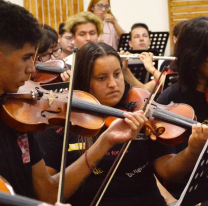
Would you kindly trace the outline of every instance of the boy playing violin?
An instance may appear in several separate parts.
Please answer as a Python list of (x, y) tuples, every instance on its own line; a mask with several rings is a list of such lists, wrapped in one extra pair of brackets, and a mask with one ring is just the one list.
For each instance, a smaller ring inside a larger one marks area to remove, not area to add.
[[(48, 175), (43, 158), (43, 153), (36, 140), (33, 133), (29, 132), (25, 134), (19, 133), (14, 129), (9, 126), (9, 122), (5, 122), (0, 118), (0, 173), (12, 186), (17, 194), (38, 199), (42, 201), (53, 203), (56, 201), (59, 179), (59, 174), (52, 176)], [(19, 87), (24, 85), (25, 81), (29, 79), (30, 74), (35, 71), (33, 59), (37, 46), (42, 34), (41, 28), (37, 20), (24, 8), (14, 4), (4, 1), (0, 1), (0, 76), (0, 96), (9, 93), (13, 93), (18, 91)], [(115, 144), (124, 142), (136, 138), (137, 134), (147, 120), (140, 111), (133, 113), (124, 113), (125, 119), (115, 121), (100, 137), (96, 144), (88, 150), (88, 158), (89, 164), (96, 162)], [(66, 169), (64, 199), (68, 199), (81, 183), (86, 176), (90, 174), (90, 171), (86, 164), (84, 156)], [(76, 174), (82, 170), (80, 177)], [(113, 136), (116, 132), (119, 136)]]

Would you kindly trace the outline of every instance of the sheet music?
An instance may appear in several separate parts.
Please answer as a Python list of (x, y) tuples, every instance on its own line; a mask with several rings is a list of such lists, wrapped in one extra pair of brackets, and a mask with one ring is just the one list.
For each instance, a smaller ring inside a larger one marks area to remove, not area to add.
[[(202, 190), (199, 191), (200, 185), (201, 184), (207, 184), (207, 189), (208, 187), (208, 182), (207, 175), (205, 170), (208, 170), (208, 140), (207, 140), (201, 152), (193, 170), (188, 182), (180, 197), (175, 206), (179, 206), (186, 205), (188, 204), (183, 204), (185, 199), (187, 195), (190, 195), (198, 197), (199, 200), (197, 201), (200, 201), (195, 204), (199, 203), (207, 198), (208, 200), (208, 190), (204, 191), (206, 192), (206, 197), (204, 197), (204, 196), (200, 198), (200, 195), (204, 195)], [(196, 180), (198, 180), (197, 183), (196, 185)], [(198, 192), (197, 190), (198, 188)], [(191, 194), (188, 194), (189, 193)]]

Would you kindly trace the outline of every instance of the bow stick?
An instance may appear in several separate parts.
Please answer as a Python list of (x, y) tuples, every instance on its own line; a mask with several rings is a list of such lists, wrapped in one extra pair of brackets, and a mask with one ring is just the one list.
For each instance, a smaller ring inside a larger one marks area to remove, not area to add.
[(76, 63), (76, 56), (77, 48), (75, 48), (73, 52), (73, 59), (71, 68), (70, 81), (69, 87), (68, 89), (69, 91), (66, 115), (65, 128), (63, 143), (62, 156), (61, 166), (60, 171), (59, 186), (58, 191), (57, 202), (63, 202), (63, 196), (65, 175), (66, 159), (68, 142), (68, 138), (67, 137), (69, 136), (70, 120), (72, 98), (74, 83), (74, 70)]

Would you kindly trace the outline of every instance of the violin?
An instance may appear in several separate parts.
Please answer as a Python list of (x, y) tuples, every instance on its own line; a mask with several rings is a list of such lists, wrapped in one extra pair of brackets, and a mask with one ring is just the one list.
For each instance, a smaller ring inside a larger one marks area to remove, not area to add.
[(61, 82), (62, 80), (60, 74), (64, 72), (69, 69), (63, 60), (51, 60), (44, 63), (40, 62), (39, 61), (36, 65), (36, 70), (35, 74), (32, 75), (32, 80), (36, 82), (39, 82), (40, 85), (54, 83)]
[[(168, 105), (163, 105), (153, 101), (150, 106), (147, 112), (146, 116), (153, 127), (156, 131), (161, 128), (165, 128), (165, 130), (157, 136), (157, 140), (164, 144), (171, 145), (175, 145), (180, 143), (184, 141), (189, 135), (191, 131), (192, 125), (198, 123), (194, 120), (196, 119), (194, 109), (189, 105), (181, 103), (179, 104), (171, 103)], [(145, 89), (137, 87), (130, 88), (130, 90), (124, 102), (125, 110), (133, 112), (142, 109), (145, 103), (148, 99), (150, 95)], [(108, 117), (105, 121), (105, 125), (109, 126), (111, 122), (116, 118), (114, 117)]]
[[(68, 93), (55, 93), (42, 89), (39, 84), (31, 81), (27, 81), (24, 86), (20, 87), (19, 91), (14, 94), (7, 94), (7, 98), (6, 103), (2, 105), (1, 109), (2, 119), (18, 131), (22, 132), (42, 130), (49, 125), (57, 125), (64, 126), (66, 111), (66, 106)], [(185, 135), (188, 131), (196, 121), (194, 121), (195, 115), (193, 108), (185, 104), (179, 104), (161, 105), (153, 101), (150, 106), (147, 116), (149, 122), (158, 138), (158, 140), (164, 144), (178, 144), (188, 137)], [(70, 131), (86, 136), (95, 136), (103, 126), (104, 124), (108, 126), (115, 119), (111, 117), (124, 118), (123, 110), (102, 105), (91, 95), (85, 92), (79, 91), (73, 91), (72, 107), (72, 111), (70, 119), (71, 124)], [(147, 91), (141, 88), (131, 88), (125, 101), (127, 105), (134, 103), (134, 107), (125, 109), (128, 111), (136, 111), (143, 108), (142, 107), (149, 96)], [(151, 128), (148, 123), (146, 127), (148, 132)], [(104, 118), (103, 116), (107, 117), (109, 118)]]
[(1, 176), (0, 177), (0, 191), (11, 194), (12, 195), (16, 194), (15, 193), (12, 187), (8, 181), (4, 178)]
[[(11, 127), (16, 129), (17, 131), (22, 132), (34, 131), (43, 130), (49, 125), (51, 126), (56, 125), (63, 126), (65, 125), (65, 121), (67, 106), (68, 96), (68, 92), (60, 93), (54, 93), (50, 91), (43, 89), (38, 83), (31, 81), (26, 81), (24, 86), (20, 87), (17, 93), (7, 94), (7, 98), (1, 108), (2, 119)], [(72, 104), (74, 105), (70, 120), (71, 124), (71, 131), (82, 135), (89, 136), (94, 136), (97, 134), (104, 124), (104, 117), (94, 115), (88, 112), (82, 111), (86, 105), (82, 104), (83, 98), (85, 103), (91, 103), (91, 105), (99, 104), (98, 100), (91, 95), (85, 92), (78, 91), (74, 91), (73, 96), (74, 98)], [(80, 106), (81, 107), (79, 110), (76, 108)]]

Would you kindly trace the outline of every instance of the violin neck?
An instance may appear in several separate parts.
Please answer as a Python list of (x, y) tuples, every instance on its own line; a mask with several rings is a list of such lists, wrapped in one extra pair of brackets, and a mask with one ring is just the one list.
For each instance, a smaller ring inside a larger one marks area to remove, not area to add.
[(154, 111), (152, 115), (153, 117), (164, 121), (169, 123), (177, 125), (182, 127), (189, 128), (191, 129), (193, 124), (195, 124), (199, 122), (190, 119), (165, 110), (159, 108), (155, 108), (157, 109)]
[(74, 109), (78, 109), (83, 111), (87, 111), (91, 112), (95, 114), (100, 114), (104, 116), (111, 116), (119, 118), (123, 118), (125, 117), (123, 115), (124, 111), (110, 107), (98, 104), (96, 104), (89, 102), (76, 99), (73, 99), (72, 102), (72, 106)]
[(55, 73), (59, 74), (64, 72), (68, 69), (52, 66), (40, 63), (39, 62), (36, 66), (36, 70), (40, 71), (49, 72)]

